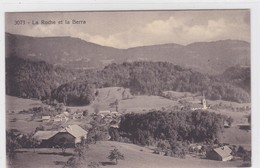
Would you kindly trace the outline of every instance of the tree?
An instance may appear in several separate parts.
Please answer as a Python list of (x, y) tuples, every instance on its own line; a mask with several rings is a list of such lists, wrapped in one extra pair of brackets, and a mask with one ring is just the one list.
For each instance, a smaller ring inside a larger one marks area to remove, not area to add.
[(70, 168), (74, 168), (78, 167), (79, 163), (77, 160), (78, 159), (74, 156), (73, 156), (71, 157), (70, 157), (66, 163), (63, 168), (67, 168), (66, 167)]
[(114, 103), (116, 107), (116, 111), (118, 112), (118, 108), (119, 102), (117, 98), (116, 101)]
[(97, 140), (98, 140), (98, 135), (97, 137), (99, 130), (98, 129), (99, 125), (98, 127), (98, 122), (94, 120), (90, 123), (92, 127), (89, 129), (87, 137), (89, 142), (90, 142), (94, 141), (95, 145)]
[(232, 117), (228, 117), (226, 121), (227, 121), (229, 126), (231, 126), (234, 120)]
[(106, 158), (110, 159), (110, 161), (116, 160), (115, 161), (116, 166), (118, 164), (118, 160), (124, 160), (124, 156), (121, 152), (120, 153), (116, 147), (115, 149), (111, 150), (109, 156)]
[(9, 159), (9, 164), (12, 164), (12, 161), (15, 159), (16, 155), (16, 149), (20, 148), (21, 146), (18, 141), (17, 132), (16, 130), (9, 130), (11, 131), (7, 131), (6, 136), (6, 153)]
[(90, 168), (100, 168), (99, 164), (96, 162), (92, 162), (87, 166)]
[(248, 117), (248, 123), (251, 124), (251, 113)]
[(109, 139), (112, 141), (118, 141), (119, 139), (119, 133), (117, 128), (110, 127), (109, 130), (109, 134), (111, 138)]
[(83, 160), (81, 159), (85, 160), (86, 159), (85, 156), (88, 149), (88, 145), (87, 145), (85, 140), (84, 137), (81, 137), (81, 143), (76, 144), (74, 151), (77, 153), (79, 160)]
[(34, 151), (35, 154), (35, 148), (40, 145), (41, 141), (36, 138), (33, 137), (33, 134), (29, 134), (28, 136), (28, 140), (31, 148), (32, 147)]

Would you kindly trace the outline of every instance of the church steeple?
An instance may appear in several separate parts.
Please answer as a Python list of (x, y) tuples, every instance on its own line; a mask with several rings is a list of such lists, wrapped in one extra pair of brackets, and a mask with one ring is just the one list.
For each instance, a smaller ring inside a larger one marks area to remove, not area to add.
[(203, 94), (202, 102), (201, 102), (203, 106), (203, 109), (207, 109), (207, 104), (204, 93)]

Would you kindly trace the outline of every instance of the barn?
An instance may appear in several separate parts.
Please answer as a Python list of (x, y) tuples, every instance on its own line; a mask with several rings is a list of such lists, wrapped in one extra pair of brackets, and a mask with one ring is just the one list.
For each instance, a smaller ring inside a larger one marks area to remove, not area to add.
[(232, 159), (234, 157), (231, 155), (232, 151), (228, 146), (221, 146), (223, 147), (216, 148), (209, 151), (207, 151), (206, 155), (208, 159), (216, 160), (221, 161), (227, 161)]
[(87, 138), (87, 131), (86, 131), (79, 126), (77, 125), (68, 125), (68, 126), (64, 128), (59, 131), (37, 131), (33, 137), (41, 141), (40, 147), (52, 147), (59, 146), (74, 147), (75, 145), (76, 144), (81, 142), (82, 140)]
[(38, 131), (33, 135), (33, 139), (34, 138), (41, 141), (40, 147), (51, 147), (53, 146), (50, 140), (50, 139), (58, 133), (58, 131)]

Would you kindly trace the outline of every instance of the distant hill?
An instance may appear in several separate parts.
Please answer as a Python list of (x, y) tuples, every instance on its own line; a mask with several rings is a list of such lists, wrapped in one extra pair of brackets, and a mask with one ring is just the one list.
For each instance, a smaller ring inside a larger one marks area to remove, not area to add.
[(95, 68), (102, 68), (107, 65), (113, 63), (118, 63), (138, 61), (165, 61), (169, 62), (204, 73), (213, 74), (219, 74), (229, 67), (237, 65), (248, 66), (250, 65), (250, 43), (244, 41), (232, 40), (226, 40), (211, 42), (205, 42), (193, 43), (186, 46), (175, 44), (165, 44), (149, 46), (143, 46), (126, 49), (118, 49), (99, 45), (82, 40), (78, 38), (66, 37), (31, 37), (6, 33), (6, 57), (15, 56), (35, 60), (43, 60), (54, 65), (59, 65), (68, 68), (86, 69)]

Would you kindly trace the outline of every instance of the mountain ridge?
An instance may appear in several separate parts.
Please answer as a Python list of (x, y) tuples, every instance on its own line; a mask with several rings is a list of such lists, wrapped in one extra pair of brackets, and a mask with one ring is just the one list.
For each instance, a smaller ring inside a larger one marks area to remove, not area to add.
[(250, 66), (250, 43), (238, 40), (224, 40), (209, 42), (196, 42), (185, 46), (173, 43), (151, 45), (149, 46), (143, 46), (121, 49), (105, 46), (89, 42), (78, 38), (66, 36), (52, 37), (35, 37), (6, 33), (6, 57), (15, 56), (31, 59), (43, 60), (54, 65), (58, 65), (74, 69), (101, 69), (105, 66), (112, 63), (118, 63), (140, 61), (162, 61), (169, 62), (204, 73), (215, 74), (221, 74), (226, 69), (232, 66), (240, 65), (245, 66)]

